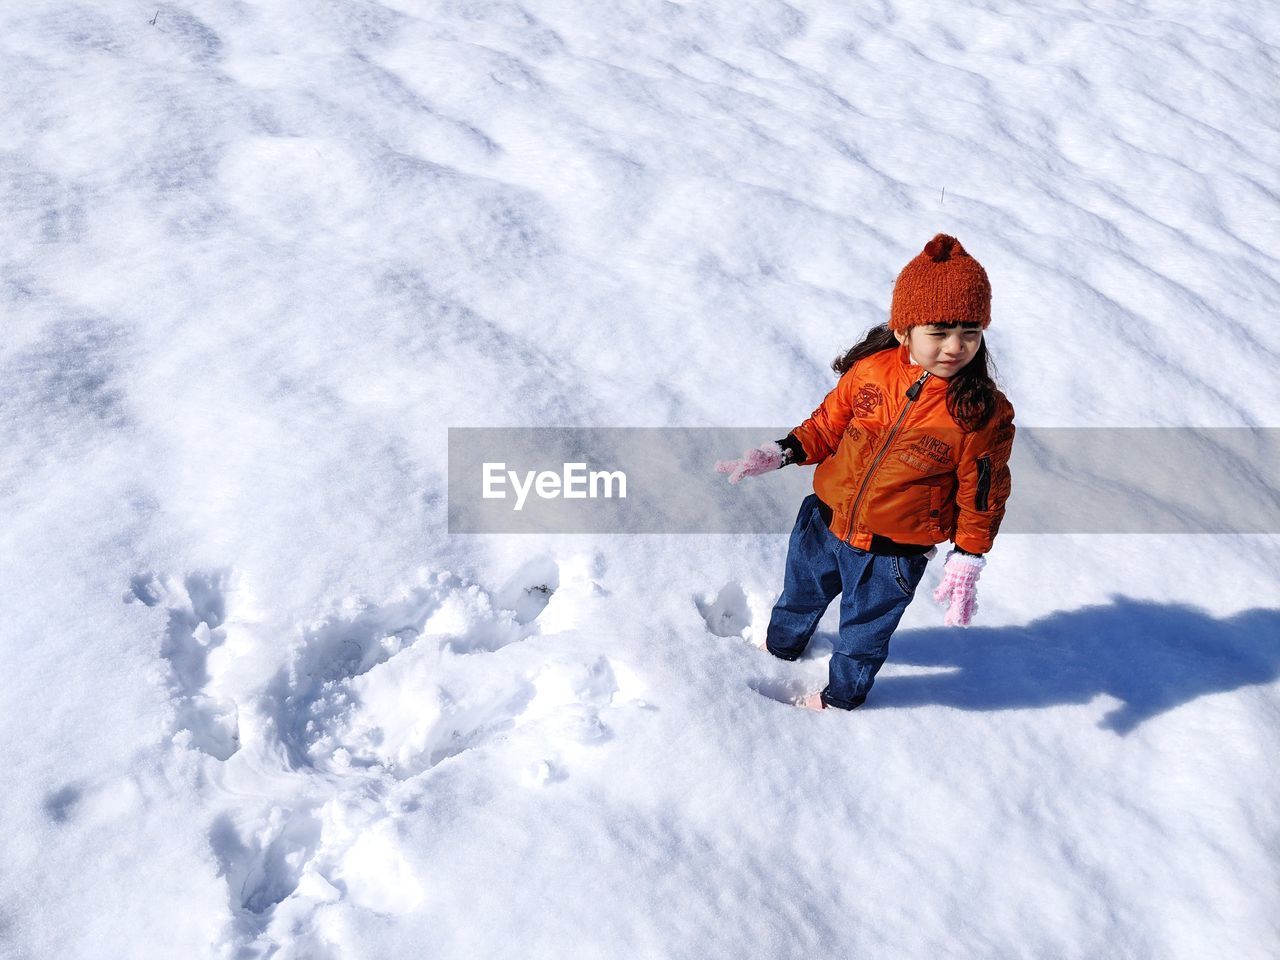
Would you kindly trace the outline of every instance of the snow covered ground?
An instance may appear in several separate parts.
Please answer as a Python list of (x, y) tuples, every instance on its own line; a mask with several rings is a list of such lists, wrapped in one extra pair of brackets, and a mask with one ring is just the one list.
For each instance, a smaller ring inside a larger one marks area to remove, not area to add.
[(948, 631), (922, 585), (865, 709), (806, 713), (784, 701), (821, 684), (835, 619), (825, 620), (810, 656), (790, 665), (754, 650), (781, 584), (785, 536), (448, 536), (445, 431), (460, 426), (784, 426), (803, 420), (834, 382), (827, 363), (886, 314), (894, 275), (936, 231), (955, 233), (988, 270), (996, 293), (989, 342), (1021, 426), (1280, 426), (1279, 10), (1269, 1), (728, 2), (194, 0), (175, 4), (33, 0), (0, 8), (0, 323), (0, 816), (0, 956), (7, 958), (764, 957), (1272, 958), (1279, 952), (1280, 536), (1001, 536), (983, 576), (977, 625)]

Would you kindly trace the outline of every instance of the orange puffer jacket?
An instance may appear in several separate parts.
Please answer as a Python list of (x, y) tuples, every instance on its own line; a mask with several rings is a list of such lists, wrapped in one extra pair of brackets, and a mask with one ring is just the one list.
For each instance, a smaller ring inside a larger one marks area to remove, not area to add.
[(791, 432), (803, 445), (807, 463), (815, 463), (814, 492), (832, 510), (831, 531), (854, 547), (870, 551), (873, 533), (901, 544), (929, 545), (952, 539), (958, 548), (978, 555), (989, 551), (1003, 517), (1010, 488), (1009, 460), (1014, 434), (1013, 407), (999, 391), (995, 414), (981, 431), (965, 433), (946, 408), (947, 380), (929, 374), (911, 361), (906, 346), (866, 356), (846, 372), (810, 418)]

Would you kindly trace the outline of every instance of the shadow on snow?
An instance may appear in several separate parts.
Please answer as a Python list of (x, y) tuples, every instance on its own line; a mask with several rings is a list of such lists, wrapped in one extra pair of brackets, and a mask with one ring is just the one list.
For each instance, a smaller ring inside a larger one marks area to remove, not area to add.
[(996, 710), (1086, 703), (1103, 693), (1123, 701), (1099, 724), (1124, 736), (1152, 717), (1203, 696), (1274, 681), (1280, 674), (1280, 609), (1252, 609), (1226, 619), (1216, 619), (1195, 608), (1113, 597), (1111, 604), (1058, 613), (1019, 627), (915, 630), (897, 634), (891, 644), (889, 664), (953, 669), (929, 675), (881, 677), (865, 707), (882, 709), (934, 704), (969, 710)]

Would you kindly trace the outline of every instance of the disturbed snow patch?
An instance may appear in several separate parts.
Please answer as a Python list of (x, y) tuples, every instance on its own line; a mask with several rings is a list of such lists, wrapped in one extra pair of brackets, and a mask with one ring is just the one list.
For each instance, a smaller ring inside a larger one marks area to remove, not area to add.
[[(494, 593), (449, 572), (420, 574), (419, 582), (384, 604), (353, 598), (315, 622), (293, 625), (287, 645), (254, 604), (249, 589), (230, 572), (194, 572), (181, 577), (139, 573), (125, 599), (168, 611), (159, 651), (174, 712), (173, 743), (207, 755), (211, 818), (207, 833), (210, 849), (227, 886), (233, 938), (243, 946), (268, 949), (284, 943), (325, 953), (329, 947), (308, 927), (316, 909), (348, 903), (387, 914), (411, 911), (425, 894), (430, 879), (415, 875), (399, 848), (402, 818), (429, 816), (412, 797), (435, 768), (473, 756), (460, 775), (541, 788), (566, 780), (578, 759), (612, 738), (606, 711), (638, 705), (641, 685), (627, 666), (590, 650), (576, 626), (595, 617), (594, 603), (607, 592), (591, 578), (594, 567), (542, 558), (528, 562)], [(47, 801), (50, 817), (69, 816), (80, 800), (70, 787)]]

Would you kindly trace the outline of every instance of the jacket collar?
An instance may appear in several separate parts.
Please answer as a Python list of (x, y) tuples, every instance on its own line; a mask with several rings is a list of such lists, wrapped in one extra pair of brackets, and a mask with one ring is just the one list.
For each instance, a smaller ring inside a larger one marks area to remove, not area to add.
[[(911, 359), (909, 349), (904, 343), (897, 348), (897, 362), (903, 376), (909, 383), (916, 382), (926, 371)], [(930, 392), (943, 391), (947, 388), (948, 380), (932, 374), (925, 383), (924, 390)]]

